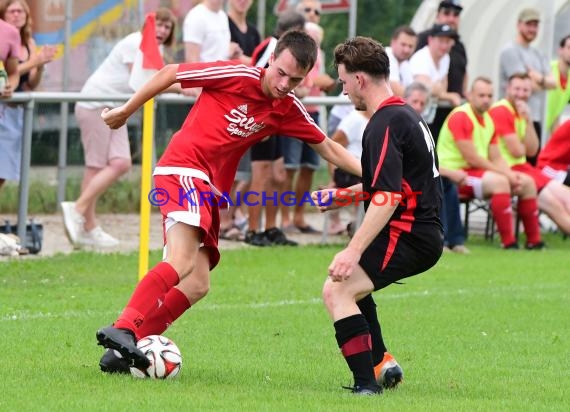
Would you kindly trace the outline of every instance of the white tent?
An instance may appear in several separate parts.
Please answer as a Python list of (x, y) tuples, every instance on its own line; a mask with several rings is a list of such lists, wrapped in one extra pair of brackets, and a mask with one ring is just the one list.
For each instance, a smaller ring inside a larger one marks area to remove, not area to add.
[[(462, 0), (463, 11), (461, 17), (459, 32), (467, 50), (469, 62), (468, 69), (470, 78), (480, 75), (487, 76), (494, 80), (498, 80), (499, 64), (499, 55), (502, 48), (516, 37), (516, 22), (519, 11), (526, 7), (534, 7), (541, 11), (542, 15), (540, 34), (534, 44), (544, 52), (548, 58), (554, 58), (556, 54), (556, 45), (562, 36), (570, 33), (570, 0)], [(440, 0), (424, 0), (412, 21), (412, 27), (419, 32), (426, 29), (433, 23)]]

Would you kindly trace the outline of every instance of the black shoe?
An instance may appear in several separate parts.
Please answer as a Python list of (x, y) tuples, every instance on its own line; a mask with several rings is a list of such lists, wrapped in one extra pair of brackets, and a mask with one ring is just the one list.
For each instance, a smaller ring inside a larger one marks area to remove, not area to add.
[(147, 369), (150, 365), (150, 361), (142, 351), (137, 348), (134, 334), (131, 330), (117, 328), (110, 326), (97, 331), (96, 336), (99, 345), (101, 345), (106, 348), (117, 350), (123, 357), (129, 366), (133, 366), (139, 369)]
[(265, 238), (269, 240), (273, 245), (297, 246), (299, 244), (295, 241), (291, 240), (287, 238), (283, 232), (279, 228), (275, 227), (265, 231), (264, 234)]
[(525, 249), (528, 250), (541, 250), (546, 248), (546, 246), (544, 242), (542, 241), (540, 241), (536, 243), (531, 243), (527, 242), (525, 245)]
[(366, 385), (360, 386), (356, 385), (352, 387), (347, 387), (343, 386), (344, 390), (345, 389), (351, 390), (352, 393), (356, 395), (363, 396), (370, 396), (382, 394), (383, 390), (383, 389), (380, 385), (374, 384), (370, 384), (372, 385)]
[(503, 245), (502, 248), (502, 249), (507, 250), (518, 250), (519, 248), (519, 246), (517, 242), (514, 242), (507, 245)]
[(107, 349), (105, 353), (100, 360), (99, 364), (101, 371), (108, 373), (130, 374), (130, 369), (128, 361), (121, 356), (123, 355), (118, 356), (116, 351), (111, 349)]
[(251, 230), (246, 233), (245, 239), (245, 243), (255, 246), (261, 246), (259, 247), (270, 246), (272, 242), (268, 239), (267, 239), (264, 232), (256, 232), (253, 230)]

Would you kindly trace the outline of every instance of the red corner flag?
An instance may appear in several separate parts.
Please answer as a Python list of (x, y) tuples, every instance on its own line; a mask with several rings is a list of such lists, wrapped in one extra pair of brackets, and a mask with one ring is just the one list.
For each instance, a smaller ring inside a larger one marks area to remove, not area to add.
[(142, 39), (139, 47), (143, 55), (142, 67), (145, 69), (154, 69), (159, 70), (164, 66), (164, 62), (160, 53), (156, 37), (155, 18), (155, 13), (148, 13), (145, 18), (145, 21), (142, 32)]

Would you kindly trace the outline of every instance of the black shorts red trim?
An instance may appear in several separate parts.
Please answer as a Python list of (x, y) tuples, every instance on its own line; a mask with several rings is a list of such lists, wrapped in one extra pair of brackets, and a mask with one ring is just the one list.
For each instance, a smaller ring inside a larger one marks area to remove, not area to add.
[(429, 224), (415, 223), (411, 233), (395, 229), (382, 231), (365, 251), (361, 257), (359, 264), (371, 279), (374, 285), (374, 290), (379, 290), (401, 279), (422, 273), (434, 266), (441, 256), (443, 249), (443, 231), (438, 224)]

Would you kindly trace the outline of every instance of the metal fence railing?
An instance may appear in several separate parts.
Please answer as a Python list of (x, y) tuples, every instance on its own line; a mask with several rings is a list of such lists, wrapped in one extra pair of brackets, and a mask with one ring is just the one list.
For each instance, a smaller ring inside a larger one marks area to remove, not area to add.
[[(37, 104), (44, 103), (60, 103), (60, 118), (58, 148), (57, 183), (57, 205), (64, 201), (67, 178), (66, 174), (67, 162), (67, 145), (69, 125), (69, 103), (84, 101), (111, 101), (124, 102), (130, 98), (131, 94), (103, 95), (89, 95), (77, 92), (30, 92), (28, 93), (15, 93), (11, 99), (4, 101), (11, 103), (20, 103), (24, 105), (24, 126), (22, 144), (21, 168), (19, 188), (18, 219), (18, 225), (17, 234), (21, 239), (25, 238), (28, 209), (30, 181), (31, 154), (34, 112)], [(307, 97), (301, 100), (306, 104), (325, 106), (330, 106), (338, 104), (349, 104), (346, 98), (339, 97)], [(176, 104), (193, 104), (196, 98), (173, 94), (162, 94), (155, 99), (156, 106), (163, 103)]]

